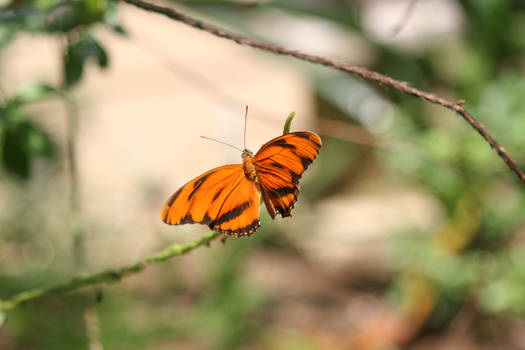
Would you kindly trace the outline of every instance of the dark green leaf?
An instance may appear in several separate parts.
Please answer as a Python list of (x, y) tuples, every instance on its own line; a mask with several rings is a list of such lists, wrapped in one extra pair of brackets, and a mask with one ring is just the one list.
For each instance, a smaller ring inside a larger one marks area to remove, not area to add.
[(28, 150), (25, 146), (27, 142), (27, 129), (23, 127), (10, 127), (5, 128), (3, 131), (2, 144), (2, 161), (5, 168), (8, 172), (19, 176), (24, 179), (28, 178), (30, 174), (30, 156)]
[(84, 67), (84, 56), (81, 54), (80, 45), (79, 43), (68, 47), (67, 53), (63, 59), (64, 72), (64, 76), (65, 82), (66, 87), (71, 87), (79, 81), (82, 76), (83, 71)]
[(93, 48), (92, 48), (94, 59), (95, 57), (98, 63), (98, 64), (101, 68), (105, 68), (108, 67), (109, 63), (109, 59), (107, 54), (105, 50), (97, 41), (93, 40), (92, 42)]
[(69, 88), (75, 85), (82, 77), (86, 61), (93, 58), (101, 68), (106, 68), (109, 64), (109, 59), (107, 54), (103, 47), (94, 38), (87, 34), (79, 40), (69, 46), (63, 62), (64, 68), (65, 86)]
[(129, 34), (123, 26), (119, 24), (114, 25), (110, 24), (108, 24), (108, 27), (114, 32), (123, 36), (128, 36)]
[(44, 17), (39, 24), (41, 26), (46, 30), (52, 32), (67, 32), (72, 30), (79, 26), (82, 23), (79, 23), (79, 15), (80, 7), (78, 3), (72, 2), (64, 2), (55, 5), (51, 8), (43, 15)]
[(4, 128), (1, 139), (2, 162), (6, 170), (11, 173), (19, 176), (26, 180), (31, 174), (31, 159), (35, 156), (50, 157), (54, 155), (54, 146), (50, 138), (45, 132), (29, 122), (25, 121), (13, 121), (7, 123)]

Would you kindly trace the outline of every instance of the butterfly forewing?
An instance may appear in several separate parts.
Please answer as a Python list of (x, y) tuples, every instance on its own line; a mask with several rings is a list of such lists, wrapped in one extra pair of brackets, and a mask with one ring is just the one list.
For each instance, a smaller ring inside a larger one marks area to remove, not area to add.
[(259, 207), (260, 195), (253, 183), (246, 178), (241, 164), (222, 166), (209, 171), (190, 181), (171, 196), (165, 204), (161, 213), (161, 218), (165, 223), (174, 225), (190, 223), (206, 224), (213, 230), (234, 235), (248, 235), (254, 232), (259, 226)]
[[(316, 134), (309, 132), (293, 132), (276, 138), (263, 145), (254, 157), (257, 175), (261, 184), (264, 188), (262, 193), (269, 197), (265, 202), (268, 207), (268, 200), (282, 217), (290, 216), (292, 210), (299, 194), (299, 180), (302, 174), (316, 157), (322, 144), (321, 140)], [(271, 208), (267, 208), (269, 212), (272, 212)]]

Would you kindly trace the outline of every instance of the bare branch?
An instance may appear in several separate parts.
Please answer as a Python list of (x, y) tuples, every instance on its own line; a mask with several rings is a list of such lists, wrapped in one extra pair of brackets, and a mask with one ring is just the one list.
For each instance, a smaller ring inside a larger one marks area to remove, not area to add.
[(468, 122), (489, 144), (524, 184), (525, 182), (525, 172), (522, 171), (514, 159), (509, 156), (507, 152), (467, 110), (462, 106), (465, 101), (461, 100), (455, 101), (449, 100), (427, 92), (411, 87), (408, 83), (399, 81), (384, 75), (359, 66), (355, 66), (331, 60), (325, 57), (310, 55), (293, 50), (284, 47), (250, 39), (227, 31), (220, 28), (203, 22), (183, 14), (171, 8), (160, 6), (140, 0), (120, 0), (133, 5), (142, 9), (164, 15), (171, 19), (175, 20), (225, 39), (231, 40), (239, 44), (248, 46), (272, 53), (294, 57), (301, 60), (329, 67), (349, 73), (370, 81), (393, 88), (399, 91), (452, 110)]

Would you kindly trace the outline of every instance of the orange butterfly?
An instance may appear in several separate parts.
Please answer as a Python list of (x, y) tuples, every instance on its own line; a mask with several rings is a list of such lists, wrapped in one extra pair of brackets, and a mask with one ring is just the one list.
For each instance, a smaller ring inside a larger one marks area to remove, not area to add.
[(215, 231), (235, 236), (248, 236), (254, 233), (260, 225), (259, 221), (261, 196), (271, 217), (275, 218), (277, 212), (283, 217), (289, 217), (299, 194), (299, 178), (316, 157), (322, 144), (321, 139), (315, 133), (303, 131), (289, 133), (273, 139), (262, 146), (254, 157), (251, 151), (244, 149), (242, 153), (243, 163), (226, 165), (211, 170), (190, 181), (171, 196), (162, 209), (161, 218), (166, 224), (175, 225), (193, 223), (205, 224)]

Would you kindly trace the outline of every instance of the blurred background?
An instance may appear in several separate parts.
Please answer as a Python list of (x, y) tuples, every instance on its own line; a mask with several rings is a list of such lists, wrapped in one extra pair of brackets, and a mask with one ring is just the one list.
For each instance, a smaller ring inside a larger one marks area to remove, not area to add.
[[(158, 217), (165, 199), (190, 179), (213, 167), (241, 160), (239, 151), (199, 138), (203, 134), (242, 147), (244, 106), (248, 104), (247, 147), (253, 151), (281, 132), (287, 114), (297, 112), (291, 129), (317, 131), (324, 143), (319, 156), (303, 177), (300, 198), (291, 218), (271, 220), (263, 209), (260, 229), (251, 238), (219, 240), (116, 283), (48, 297), (0, 315), (0, 349), (289, 349), (525, 349), (525, 193), (523, 186), (475, 130), (449, 110), (327, 68), (247, 48), (126, 4), (103, 0), (0, 0), (0, 300), (27, 289), (57, 284), (75, 275), (132, 263), (174, 243), (192, 242), (207, 232), (206, 225), (167, 226)], [(465, 99), (467, 108), (524, 168), (525, 162), (525, 2), (517, 0), (189, 0), (164, 3), (196, 18), (253, 38), (371, 69), (453, 100)]]

